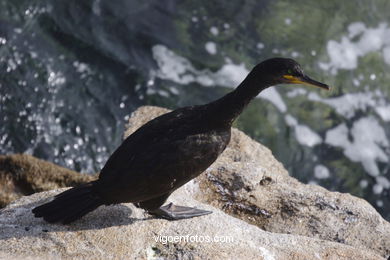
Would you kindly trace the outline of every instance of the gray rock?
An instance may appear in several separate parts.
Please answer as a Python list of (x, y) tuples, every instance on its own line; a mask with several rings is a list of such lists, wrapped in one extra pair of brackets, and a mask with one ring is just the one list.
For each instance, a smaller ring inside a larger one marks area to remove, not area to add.
[[(281, 233), (300, 235), (347, 244), (363, 250), (372, 250), (386, 258), (390, 256), (390, 224), (381, 217), (371, 205), (364, 200), (350, 195), (336, 192), (331, 192), (317, 185), (306, 185), (289, 176), (282, 164), (275, 159), (270, 150), (252, 139), (237, 129), (233, 129), (231, 142), (218, 160), (194, 181), (200, 188), (194, 190), (194, 198), (202, 202), (216, 207), (233, 216), (255, 225), (267, 231)], [(155, 117), (170, 110), (149, 106), (139, 108), (130, 118), (125, 136), (130, 134), (143, 124)]]
[[(232, 217), (209, 205), (203, 204), (191, 198), (195, 183), (191, 182), (173, 194), (170, 200), (178, 204), (193, 206), (214, 211), (211, 215), (180, 221), (168, 221), (151, 217), (142, 210), (135, 207), (131, 204), (123, 204), (111, 206), (103, 206), (85, 216), (84, 218), (68, 226), (57, 224), (49, 224), (40, 219), (34, 218), (31, 212), (32, 208), (46, 201), (64, 189), (38, 193), (18, 200), (0, 211), (0, 256), (9, 259), (21, 259), (28, 256), (32, 259), (205, 259), (383, 259), (372, 251), (354, 248), (343, 244), (300, 236), (267, 232), (236, 218)], [(228, 242), (200, 242), (209, 238), (219, 238), (232, 239)], [(164, 236), (177, 236), (177, 242), (164, 243)], [(161, 241), (158, 236), (162, 236)]]
[[(32, 216), (31, 209), (62, 190), (39, 193), (19, 200), (0, 211), (0, 259), (54, 259), (104, 259), (108, 258), (155, 259), (382, 259), (389, 256), (389, 242), (390, 228), (388, 223), (365, 201), (347, 194), (330, 192), (316, 185), (305, 185), (292, 178), (279, 162), (273, 156), (269, 149), (254, 141), (240, 131), (233, 129), (231, 142), (226, 150), (216, 162), (204, 173), (174, 193), (168, 200), (181, 205), (192, 206), (213, 211), (212, 215), (172, 222), (154, 218), (130, 204), (101, 207), (69, 226), (45, 223), (42, 219), (37, 219)], [(170, 110), (153, 107), (141, 107), (131, 116), (127, 135), (149, 120)], [(234, 240), (224, 244), (220, 242), (206, 243), (185, 241), (189, 234), (191, 239), (220, 236)], [(154, 239), (158, 236), (183, 236), (181, 242), (164, 243)], [(39, 171), (40, 165), (29, 168), (22, 168), (26, 171)], [(47, 174), (55, 174), (58, 170), (51, 164), (51, 169)]]

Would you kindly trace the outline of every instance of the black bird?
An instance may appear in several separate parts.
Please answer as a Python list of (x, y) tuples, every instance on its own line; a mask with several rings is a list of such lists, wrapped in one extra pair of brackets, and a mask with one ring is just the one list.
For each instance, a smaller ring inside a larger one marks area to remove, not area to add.
[(53, 201), (32, 209), (35, 217), (40, 217), (49, 222), (61, 222), (65, 224), (75, 221), (100, 206), (126, 202), (130, 202), (152, 214), (165, 218), (174, 220), (204, 215), (212, 212), (193, 208), (173, 205), (162, 206), (173, 191), (177, 189), (206, 170), (218, 157), (224, 151), (230, 140), (232, 123), (251, 100), (263, 90), (271, 86), (279, 84), (302, 84), (314, 86), (329, 90), (329, 86), (314, 80), (305, 75), (297, 62), (291, 59), (281, 58), (272, 58), (257, 65), (237, 88), (223, 97), (208, 104), (181, 108), (160, 116), (146, 123), (126, 139), (110, 157), (101, 171), (98, 180), (68, 190), (56, 196)]

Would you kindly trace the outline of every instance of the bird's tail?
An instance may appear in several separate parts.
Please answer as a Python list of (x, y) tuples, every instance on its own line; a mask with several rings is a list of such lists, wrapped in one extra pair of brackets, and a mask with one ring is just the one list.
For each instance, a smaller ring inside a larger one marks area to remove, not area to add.
[(33, 214), (37, 217), (41, 217), (48, 222), (52, 223), (57, 222), (62, 222), (63, 224), (67, 224), (76, 220), (80, 218), (88, 213), (92, 211), (104, 203), (93, 189), (94, 182), (91, 182), (68, 190), (55, 196), (54, 200), (52, 201), (37, 207), (32, 210)]

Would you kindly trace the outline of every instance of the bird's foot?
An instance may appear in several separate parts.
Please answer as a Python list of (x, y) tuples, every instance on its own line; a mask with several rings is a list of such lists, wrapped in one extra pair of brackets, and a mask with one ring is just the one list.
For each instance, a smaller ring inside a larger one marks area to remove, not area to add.
[(168, 205), (164, 206), (161, 207), (155, 210), (149, 211), (147, 211), (151, 214), (170, 220), (175, 220), (184, 219), (201, 216), (210, 214), (213, 212), (189, 207), (179, 206), (172, 204), (174, 203), (169, 203)]

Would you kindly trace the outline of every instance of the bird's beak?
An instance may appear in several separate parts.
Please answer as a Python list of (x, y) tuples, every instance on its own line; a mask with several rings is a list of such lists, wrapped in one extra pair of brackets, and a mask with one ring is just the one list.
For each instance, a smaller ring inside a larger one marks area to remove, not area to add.
[(320, 82), (316, 81), (305, 75), (303, 76), (297, 76), (287, 75), (283, 75), (284, 78), (287, 79), (287, 82), (293, 84), (302, 84), (310, 86), (318, 87), (323, 89), (330, 90), (331, 88), (327, 85)]

